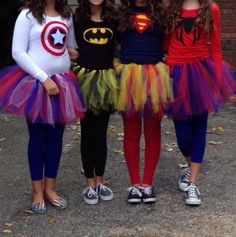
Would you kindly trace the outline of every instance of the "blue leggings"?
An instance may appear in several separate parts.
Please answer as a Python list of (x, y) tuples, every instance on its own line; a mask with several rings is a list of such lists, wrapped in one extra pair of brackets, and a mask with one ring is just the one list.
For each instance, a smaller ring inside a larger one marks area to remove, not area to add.
[(31, 175), (31, 179), (34, 181), (38, 180), (42, 180), (44, 176), (50, 178), (56, 178), (61, 156), (62, 148), (62, 144), (64, 129), (64, 125), (60, 124), (57, 124), (53, 126), (48, 124), (44, 124), (32, 123), (27, 121), (29, 135), (28, 154), (28, 159), (29, 167)]
[(204, 155), (206, 143), (206, 137), (207, 125), (208, 115), (207, 113), (199, 116), (194, 116), (190, 119), (184, 120), (176, 120), (174, 121), (175, 129), (177, 140), (178, 145), (180, 150), (185, 157), (191, 157), (191, 162), (200, 163), (202, 163)]

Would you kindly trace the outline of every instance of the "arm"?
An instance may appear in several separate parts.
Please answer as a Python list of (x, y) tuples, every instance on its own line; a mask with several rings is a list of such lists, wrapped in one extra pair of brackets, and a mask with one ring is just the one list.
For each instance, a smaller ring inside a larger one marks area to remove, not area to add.
[(213, 18), (213, 26), (210, 32), (210, 55), (213, 60), (215, 64), (216, 70), (216, 74), (217, 80), (220, 85), (221, 82), (222, 72), (222, 68), (221, 66), (222, 62), (221, 43), (221, 34), (220, 23), (221, 21), (220, 10), (217, 4), (213, 3), (211, 7)]
[(48, 77), (48, 75), (40, 68), (35, 64), (31, 57), (27, 54), (28, 46), (30, 38), (31, 25), (30, 14), (27, 15), (28, 9), (23, 9), (25, 10), (22, 10), (17, 19), (15, 25), (13, 37), (12, 50), (12, 56), (16, 62), (23, 70), (39, 80), (39, 81), (44, 82)]
[(55, 95), (59, 93), (58, 87), (57, 86), (53, 80), (39, 67), (38, 67), (28, 54), (27, 52), (30, 36), (31, 26), (31, 22), (29, 18), (27, 15), (28, 10), (24, 9), (20, 14), (17, 19), (14, 30), (13, 39), (12, 51), (12, 55), (14, 59), (21, 68), (35, 78), (42, 82), (44, 87), (49, 95)]

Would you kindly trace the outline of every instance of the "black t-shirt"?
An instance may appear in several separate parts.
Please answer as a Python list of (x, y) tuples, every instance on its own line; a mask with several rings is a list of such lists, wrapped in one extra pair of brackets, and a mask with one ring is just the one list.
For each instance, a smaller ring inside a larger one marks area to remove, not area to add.
[(115, 47), (115, 41), (116, 35), (117, 23), (113, 21), (109, 22), (105, 21), (99, 22), (95, 22), (90, 20), (85, 23), (81, 23), (74, 21), (75, 35), (78, 46), (79, 55), (78, 62), (79, 65), (88, 69), (97, 69), (95, 70), (104, 69), (108, 69), (113, 67), (113, 63)]

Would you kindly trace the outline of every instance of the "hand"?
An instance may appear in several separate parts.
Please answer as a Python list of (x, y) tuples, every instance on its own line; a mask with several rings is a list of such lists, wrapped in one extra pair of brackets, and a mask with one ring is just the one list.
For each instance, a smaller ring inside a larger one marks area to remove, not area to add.
[(59, 90), (55, 82), (49, 77), (43, 82), (43, 85), (46, 90), (49, 96), (50, 95), (55, 95), (59, 94)]
[(164, 63), (167, 63), (168, 58), (168, 54), (164, 54), (163, 58), (162, 59)]
[(68, 52), (71, 60), (76, 60), (78, 58), (79, 54), (77, 50), (72, 48), (68, 48)]

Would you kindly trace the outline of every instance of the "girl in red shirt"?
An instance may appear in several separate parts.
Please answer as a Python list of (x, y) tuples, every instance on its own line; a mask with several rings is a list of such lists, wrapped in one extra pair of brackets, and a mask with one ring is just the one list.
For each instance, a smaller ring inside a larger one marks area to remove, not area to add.
[(178, 145), (188, 164), (188, 168), (184, 170), (179, 180), (179, 186), (181, 190), (186, 191), (186, 204), (193, 205), (201, 205), (200, 193), (196, 185), (197, 177), (198, 177), (203, 159), (206, 142), (206, 135), (208, 115), (209, 112), (215, 112), (232, 96), (235, 91), (236, 86), (229, 68), (222, 60), (220, 36), (220, 10), (217, 4), (209, 0), (183, 0), (181, 1), (171, 0), (169, 6), (167, 15), (169, 31), (168, 63), (173, 81), (174, 103), (171, 104), (169, 114), (174, 120), (175, 127)]

